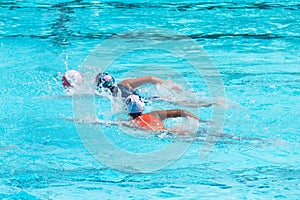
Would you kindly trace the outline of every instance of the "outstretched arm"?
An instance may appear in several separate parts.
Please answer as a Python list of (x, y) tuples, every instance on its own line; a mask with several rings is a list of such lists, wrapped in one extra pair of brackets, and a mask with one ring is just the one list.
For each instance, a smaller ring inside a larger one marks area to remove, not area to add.
[(172, 110), (162, 110), (150, 112), (154, 115), (156, 115), (162, 119), (160, 120), (163, 120), (167, 118), (185, 117), (190, 117), (195, 119), (201, 121), (197, 116), (193, 114), (188, 111), (179, 109), (176, 109)]
[(144, 77), (134, 78), (126, 79), (120, 82), (119, 84), (121, 84), (131, 89), (134, 89), (140, 86), (147, 84), (160, 84), (164, 82), (164, 80), (154, 76), (142, 76)]

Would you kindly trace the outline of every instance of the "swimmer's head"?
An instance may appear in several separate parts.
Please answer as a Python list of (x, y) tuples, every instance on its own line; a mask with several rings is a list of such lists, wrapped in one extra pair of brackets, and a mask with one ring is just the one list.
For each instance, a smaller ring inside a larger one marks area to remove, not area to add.
[(104, 73), (99, 73), (96, 77), (97, 88), (99, 89), (103, 88), (107, 88), (111, 89), (115, 84), (115, 80), (112, 76), (107, 73), (103, 72)]
[(125, 102), (127, 106), (127, 110), (129, 114), (135, 114), (142, 113), (144, 109), (144, 103), (138, 95), (130, 95), (126, 98)]
[(62, 86), (63, 84), (64, 88), (67, 88), (78, 87), (82, 85), (84, 81), (84, 79), (81, 73), (75, 70), (69, 70), (63, 75), (62, 80)]

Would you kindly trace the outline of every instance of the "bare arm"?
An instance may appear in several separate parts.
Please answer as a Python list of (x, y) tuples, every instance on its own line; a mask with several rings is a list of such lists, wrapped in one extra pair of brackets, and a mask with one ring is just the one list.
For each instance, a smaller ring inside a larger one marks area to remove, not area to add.
[(190, 117), (200, 121), (200, 119), (195, 115), (185, 110), (177, 109), (173, 109), (175, 110), (163, 110), (155, 111), (151, 112), (151, 114), (156, 115), (162, 119), (160, 120), (163, 120), (167, 118), (185, 117)]
[(147, 84), (160, 84), (164, 82), (164, 80), (154, 76), (142, 76), (144, 77), (135, 78), (125, 79), (119, 83), (131, 89), (134, 89), (140, 86)]

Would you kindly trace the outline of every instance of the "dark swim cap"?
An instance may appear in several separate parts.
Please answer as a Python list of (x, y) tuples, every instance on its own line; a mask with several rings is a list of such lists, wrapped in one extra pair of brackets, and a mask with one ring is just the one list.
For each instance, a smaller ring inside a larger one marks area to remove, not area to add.
[(115, 84), (115, 80), (112, 76), (105, 72), (101, 73), (99, 73), (96, 77), (97, 88), (99, 89), (103, 88), (107, 88), (111, 89)]

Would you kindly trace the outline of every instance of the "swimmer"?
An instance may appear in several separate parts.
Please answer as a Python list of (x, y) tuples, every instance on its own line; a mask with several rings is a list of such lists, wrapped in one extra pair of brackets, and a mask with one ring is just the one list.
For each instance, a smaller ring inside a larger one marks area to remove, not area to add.
[(144, 103), (139, 96), (135, 95), (131, 95), (126, 98), (126, 99), (125, 103), (127, 107), (127, 111), (131, 118), (130, 122), (131, 122), (134, 127), (140, 129), (154, 131), (160, 131), (164, 130), (169, 131), (173, 133), (182, 133), (182, 130), (167, 129), (164, 124), (163, 120), (164, 120), (168, 118), (175, 118), (179, 117), (192, 118), (198, 121), (199, 122), (204, 122), (206, 123), (211, 121), (201, 120), (195, 115), (185, 110), (178, 109), (166, 110), (160, 110), (154, 111), (144, 114), (143, 115), (144, 107)]
[(65, 89), (65, 92), (70, 95), (74, 94), (75, 90), (79, 88), (83, 85), (84, 81), (84, 79), (81, 73), (75, 70), (69, 70), (63, 75), (62, 80), (62, 84)]
[[(122, 98), (127, 98), (128, 96), (133, 94), (138, 95), (135, 89), (143, 85), (150, 84), (161, 84), (165, 82), (164, 80), (154, 76), (144, 76), (137, 78), (130, 78), (122, 80), (119, 84), (115, 84), (115, 79), (109, 74), (105, 72), (101, 73), (99, 73), (96, 77), (97, 90), (100, 91), (105, 88), (109, 89), (110, 91), (113, 96), (117, 96), (120, 91)], [(172, 89), (182, 92), (182, 88), (181, 90), (174, 82)]]
[[(193, 135), (198, 133), (193, 130), (186, 130), (179, 128), (166, 128), (163, 121), (168, 118), (175, 118), (180, 117), (187, 118), (191, 118), (195, 120), (200, 123), (207, 123), (214, 124), (213, 121), (206, 120), (202, 120), (194, 114), (182, 109), (164, 110), (160, 110), (154, 111), (144, 114), (143, 115), (144, 108), (144, 104), (140, 97), (136, 95), (131, 95), (126, 98), (125, 103), (127, 107), (127, 111), (130, 117), (130, 124), (123, 122), (118, 124), (124, 126), (137, 128), (138, 129), (152, 131), (166, 131), (167, 133), (179, 135)], [(227, 138), (232, 140), (245, 141), (251, 141), (255, 142), (256, 141), (276, 145), (285, 144), (283, 140), (268, 140), (263, 138), (251, 137), (244, 137), (242, 138), (235, 135), (237, 134), (221, 133), (205, 133), (208, 134), (212, 137), (216, 137)]]
[[(157, 85), (166, 83), (166, 85), (171, 85), (170, 89), (180, 93), (183, 93), (183, 89), (180, 88), (177, 84), (168, 82), (168, 83), (164, 80), (160, 78), (153, 76), (141, 76), (143, 77), (125, 79), (120, 82), (116, 85), (114, 77), (109, 74), (105, 72), (101, 73), (99, 73), (96, 77), (96, 84), (97, 90), (101, 92), (104, 89), (108, 89), (110, 92), (112, 96), (117, 96), (120, 92), (122, 97), (122, 98), (126, 98), (130, 95), (134, 94), (139, 96), (139, 95), (136, 91), (137, 88), (143, 85), (150, 84), (155, 84)], [(179, 105), (193, 107), (208, 107), (214, 105), (220, 105), (222, 104), (216, 102), (212, 103), (199, 101), (183, 101), (178, 100), (176, 101), (169, 98), (163, 97), (154, 96), (147, 99), (148, 100), (152, 100), (154, 99), (167, 101), (174, 104)]]
[(84, 81), (84, 79), (81, 73), (75, 70), (69, 70), (63, 75), (62, 79), (62, 83), (65, 89), (66, 88), (78, 87), (82, 85)]
[[(169, 128), (165, 127), (164, 121), (168, 118), (176, 118), (181, 117), (186, 118), (190, 118), (194, 120), (198, 123), (205, 123), (214, 124), (214, 122), (209, 120), (203, 120), (198, 117), (192, 113), (186, 110), (181, 109), (159, 110), (154, 111), (147, 113), (143, 113), (145, 105), (140, 96), (136, 95), (130, 95), (126, 98), (125, 102), (128, 114), (132, 118), (129, 120), (112, 121), (106, 120), (102, 120), (86, 117), (88, 118), (64, 118), (69, 121), (73, 121), (79, 123), (89, 123), (102, 125), (111, 127), (113, 125), (118, 126), (122, 126), (130, 128), (134, 128), (147, 131), (152, 131), (155, 133), (162, 131), (166, 131), (167, 134), (174, 134), (179, 136), (183, 136), (198, 134), (198, 132), (194, 130), (185, 129), (177, 128)], [(283, 140), (271, 139), (273, 138), (268, 139), (264, 138), (239, 136), (240, 134), (233, 133), (211, 132), (207, 132), (203, 129), (201, 129), (205, 131), (200, 133), (209, 134), (214, 140), (219, 137), (237, 141), (262, 142), (264, 144), (283, 145), (287, 142)]]

